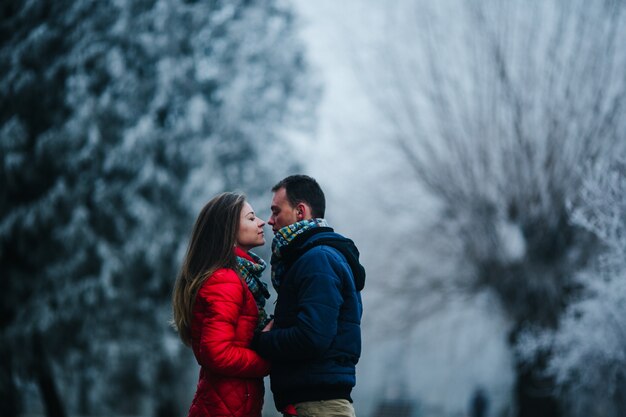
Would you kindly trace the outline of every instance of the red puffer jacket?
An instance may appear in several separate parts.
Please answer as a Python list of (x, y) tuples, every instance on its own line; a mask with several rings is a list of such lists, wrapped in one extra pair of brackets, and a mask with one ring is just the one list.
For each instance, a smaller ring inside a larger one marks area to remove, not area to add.
[(196, 393), (189, 412), (189, 417), (209, 416), (214, 417), (260, 417), (263, 403), (264, 389), (262, 377), (269, 373), (270, 364), (249, 347), (258, 319), (258, 309), (252, 294), (237, 273), (230, 269), (220, 269), (207, 279), (199, 291), (194, 305), (191, 332), (194, 355), (201, 366), (200, 375)]

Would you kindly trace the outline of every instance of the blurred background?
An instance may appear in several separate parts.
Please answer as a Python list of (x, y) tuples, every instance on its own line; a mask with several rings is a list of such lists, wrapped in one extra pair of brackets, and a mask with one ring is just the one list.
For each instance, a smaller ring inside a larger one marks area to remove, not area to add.
[[(0, 416), (34, 416), (186, 416), (200, 368), (170, 326), (170, 294), (194, 219), (204, 202), (222, 190), (243, 190), (260, 216), (268, 218), (272, 185), (290, 173), (305, 173), (317, 178), (327, 195), (327, 218), (335, 230), (355, 240), (368, 274), (364, 296), (363, 349), (353, 396), (359, 417), (579, 417), (618, 417), (626, 414), (626, 178), (626, 4), (619, 0), (474, 0), (318, 1), (254, 0), (4, 0), (0, 6)], [(277, 416), (268, 392), (264, 416)], [(269, 243), (257, 253), (269, 260)]]

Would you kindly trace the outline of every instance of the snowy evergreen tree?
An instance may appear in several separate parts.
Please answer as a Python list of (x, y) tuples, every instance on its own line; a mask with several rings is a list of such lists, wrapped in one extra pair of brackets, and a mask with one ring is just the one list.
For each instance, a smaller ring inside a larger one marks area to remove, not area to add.
[[(420, 314), (433, 310), (433, 292), (453, 288), (470, 292), (488, 290), (498, 295), (503, 309), (512, 322), (510, 341), (515, 347), (529, 327), (554, 334), (563, 326), (573, 328), (581, 296), (599, 285), (602, 274), (585, 272), (604, 248), (597, 232), (571, 217), (586, 204), (578, 191), (584, 183), (585, 170), (603, 166), (625, 145), (626, 53), (619, 42), (626, 37), (626, 11), (623, 1), (531, 2), (513, 1), (429, 2), (406, 0), (388, 12), (382, 24), (384, 35), (376, 53), (362, 54), (361, 67), (370, 69), (363, 77), (371, 99), (387, 122), (382, 131), (407, 160), (398, 175), (409, 173), (438, 203), (439, 216), (427, 225), (422, 217), (397, 240), (410, 249), (426, 252), (431, 264), (414, 262), (399, 267), (401, 279), (387, 281), (393, 298), (406, 300), (389, 307)], [(560, 395), (556, 387), (574, 380), (545, 370), (559, 362), (551, 360), (550, 351), (537, 348), (534, 355), (518, 356), (517, 403), (519, 416), (554, 416), (567, 409), (571, 395)], [(597, 379), (622, 380), (623, 369), (590, 361), (585, 366), (594, 367)], [(567, 337), (574, 337), (575, 331), (566, 331), (557, 338), (565, 349)], [(609, 291), (597, 292), (597, 302), (608, 302)], [(394, 202), (406, 181), (397, 187), (389, 186)], [(620, 293), (614, 292), (615, 313), (623, 302)], [(585, 320), (594, 321), (597, 314), (589, 310)], [(623, 356), (623, 349), (616, 348), (612, 355)], [(608, 327), (597, 330), (611, 334)]]
[(236, 188), (252, 194), (266, 191), (280, 174), (294, 167), (283, 139), (284, 130), (297, 127), (293, 118), (305, 119), (314, 93), (305, 86), (306, 66), (299, 41), (293, 36), (293, 16), (284, 2), (151, 0), (103, 2), (98, 1), (34, 0), (4, 2), (0, 27), (0, 228), (1, 302), (0, 343), (3, 363), (0, 369), (1, 415), (16, 416), (25, 405), (18, 394), (31, 381), (37, 382), (48, 416), (64, 416), (67, 412), (152, 413), (163, 416), (182, 413), (180, 399), (189, 351), (182, 352), (173, 330), (169, 328), (171, 288), (192, 221), (200, 205), (218, 191)]

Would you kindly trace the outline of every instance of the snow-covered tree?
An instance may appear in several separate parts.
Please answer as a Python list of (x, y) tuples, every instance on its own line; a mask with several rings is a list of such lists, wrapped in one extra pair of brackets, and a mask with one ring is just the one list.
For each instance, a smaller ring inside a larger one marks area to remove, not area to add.
[(293, 18), (288, 6), (280, 1), (99, 1), (5, 1), (0, 29), (0, 264), (2, 269), (0, 340), (2, 360), (0, 371), (1, 415), (16, 416), (22, 406), (19, 393), (31, 380), (37, 384), (48, 415), (63, 416), (67, 407), (86, 415), (93, 411), (133, 414), (152, 408), (157, 415), (181, 414), (174, 394), (180, 391), (184, 364), (175, 334), (169, 327), (171, 288), (193, 218), (201, 203), (219, 190), (238, 188), (253, 194), (266, 190), (279, 175), (298, 163), (285, 157), (284, 129), (296, 127), (293, 117), (305, 118), (312, 96), (305, 82), (306, 65), (299, 42), (293, 35)]
[[(361, 54), (361, 73), (369, 95), (386, 122), (383, 134), (405, 157), (406, 164), (398, 173), (398, 187), (388, 186), (396, 194), (411, 178), (437, 200), (439, 216), (427, 224), (419, 217), (405, 235), (397, 239), (404, 247), (427, 253), (432, 262), (406, 264), (400, 280), (388, 280), (396, 300), (405, 298), (404, 311), (423, 312), (420, 304), (430, 305), (425, 295), (449, 286), (443, 282), (452, 281), (455, 288), (471, 291), (487, 289), (498, 295), (503, 310), (512, 321), (511, 344), (517, 344), (520, 336), (529, 326), (553, 332), (573, 313), (567, 308), (601, 279), (599, 274), (589, 275), (590, 279), (581, 280), (578, 272), (585, 271), (603, 247), (595, 232), (573, 220), (572, 214), (585, 202), (579, 194), (586, 168), (594, 169), (609, 160), (625, 144), (626, 120), (622, 117), (626, 109), (626, 52), (619, 42), (626, 37), (626, 4), (618, 1), (527, 2), (521, 1), (454, 1), (430, 2), (408, 0), (387, 11), (378, 49)], [(518, 357), (517, 402), (519, 416), (558, 415), (559, 402), (554, 384), (565, 380), (545, 375), (549, 351), (527, 360), (528, 356)], [(609, 369), (597, 366), (598, 375), (610, 379)], [(416, 240), (417, 230), (423, 235), (423, 241)]]
[(585, 269), (572, 278), (583, 290), (566, 309), (555, 332), (550, 332), (540, 329), (528, 329), (523, 335), (518, 348), (522, 356), (528, 355), (530, 360), (540, 352), (550, 352), (550, 357), (546, 372), (556, 379), (563, 402), (564, 414), (573, 417), (594, 415), (610, 417), (620, 416), (626, 408), (626, 325), (623, 320), (626, 314), (626, 160), (619, 156), (614, 160), (596, 166), (583, 182), (578, 205), (573, 211), (573, 221), (593, 233), (605, 246)]

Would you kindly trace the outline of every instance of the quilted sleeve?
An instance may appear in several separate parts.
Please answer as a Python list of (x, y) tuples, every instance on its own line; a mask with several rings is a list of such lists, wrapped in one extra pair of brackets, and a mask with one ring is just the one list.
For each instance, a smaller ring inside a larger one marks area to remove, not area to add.
[(210, 277), (199, 292), (196, 300), (197, 308), (196, 320), (200, 319), (199, 340), (196, 356), (200, 365), (223, 375), (247, 378), (266, 376), (269, 372), (270, 366), (268, 362), (248, 347), (241, 346), (241, 342), (236, 342), (235, 332), (238, 325), (244, 301), (244, 291), (247, 291), (237, 274), (231, 270), (220, 270)]
[(288, 361), (319, 357), (329, 348), (337, 334), (338, 318), (343, 299), (341, 292), (341, 282), (333, 267), (334, 260), (327, 250), (321, 247), (312, 250), (299, 261), (297, 294), (298, 308), (296, 324), (292, 327), (284, 328), (274, 327), (271, 331), (257, 335), (254, 341), (254, 347), (262, 356), (274, 361)]

